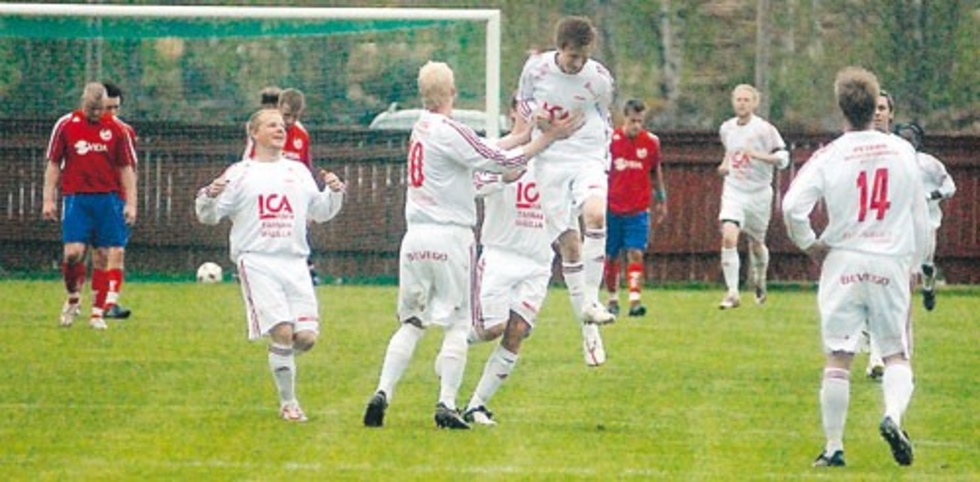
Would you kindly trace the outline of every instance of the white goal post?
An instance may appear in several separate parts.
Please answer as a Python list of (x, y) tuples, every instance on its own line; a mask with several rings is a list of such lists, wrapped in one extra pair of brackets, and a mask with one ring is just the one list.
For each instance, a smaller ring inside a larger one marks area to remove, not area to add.
[(128, 17), (201, 19), (206, 18), (222, 19), (285, 20), (449, 20), (486, 22), (485, 110), (487, 114), (486, 133), (493, 138), (499, 137), (500, 127), (500, 79), (501, 15), (499, 10), (487, 9), (386, 8), (249, 7), (231, 6), (194, 6), (62, 4), (0, 3), (0, 16), (91, 17)]

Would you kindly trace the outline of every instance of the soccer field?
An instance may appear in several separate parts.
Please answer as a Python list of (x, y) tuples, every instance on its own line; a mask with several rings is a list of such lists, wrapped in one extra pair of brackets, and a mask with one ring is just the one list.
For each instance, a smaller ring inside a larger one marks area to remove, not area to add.
[[(651, 313), (643, 319), (625, 318), (603, 330), (609, 360), (598, 369), (586, 368), (564, 289), (553, 289), (533, 336), (526, 342), (518, 367), (490, 405), (500, 425), (468, 431), (438, 431), (432, 420), (438, 386), (432, 366), (442, 332), (435, 330), (424, 339), (390, 406), (384, 429), (366, 429), (360, 424), (364, 406), (374, 389), (387, 341), (394, 328), (395, 287), (319, 286), (322, 318), (320, 345), (298, 359), (300, 399), (311, 421), (303, 425), (281, 422), (263, 344), (246, 342), (242, 302), (236, 284), (128, 283), (123, 302), (136, 312), (131, 320), (112, 322), (107, 332), (92, 331), (81, 317), (71, 329), (58, 328), (57, 316), (63, 297), (60, 281), (3, 281), (0, 309), (3, 375), (0, 379), (0, 472), (5, 480), (796, 480), (979, 480), (980, 468), (980, 396), (976, 339), (980, 289), (952, 287), (940, 292), (938, 310), (926, 314), (915, 296), (915, 356), (916, 392), (904, 423), (917, 449), (913, 467), (897, 467), (877, 430), (882, 404), (879, 384), (864, 379), (864, 356), (855, 364), (846, 439), (846, 469), (813, 469), (809, 465), (824, 444), (816, 397), (822, 366), (814, 292), (807, 290), (773, 290), (766, 306), (745, 305), (734, 311), (717, 310), (721, 290), (654, 289), (644, 293)], [(468, 401), (492, 345), (473, 347), (459, 403)]]

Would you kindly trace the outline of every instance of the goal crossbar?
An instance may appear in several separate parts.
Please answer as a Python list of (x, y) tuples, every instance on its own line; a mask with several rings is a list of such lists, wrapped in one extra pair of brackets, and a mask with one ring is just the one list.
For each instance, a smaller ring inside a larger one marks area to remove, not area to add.
[(95, 4), (54, 4), (0, 3), (0, 16), (45, 17), (92, 17), (96, 18), (115, 17), (144, 18), (284, 20), (330, 20), (353, 21), (386, 20), (445, 20), (486, 22), (485, 110), (487, 114), (486, 131), (488, 136), (495, 137), (499, 136), (500, 92), (500, 67), (501, 15), (499, 10), (487, 9), (386, 8), (257, 7), (218, 6), (115, 5)]

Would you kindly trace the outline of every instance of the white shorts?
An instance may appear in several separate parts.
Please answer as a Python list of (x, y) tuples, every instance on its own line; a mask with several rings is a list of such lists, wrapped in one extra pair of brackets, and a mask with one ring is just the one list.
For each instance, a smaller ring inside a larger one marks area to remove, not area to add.
[(459, 323), (469, 327), (473, 319), (473, 266), (475, 259), (475, 245), (473, 229), (465, 227), (446, 225), (417, 225), (409, 227), (401, 243), (399, 266), (399, 295), (397, 313), (400, 322), (416, 317), (425, 326), (433, 324), (445, 327)]
[(732, 188), (725, 184), (723, 188), (719, 221), (730, 221), (737, 222), (742, 232), (759, 242), (764, 242), (767, 232), (771, 217), (773, 192), (771, 187), (753, 193), (749, 193)]
[(549, 232), (556, 236), (569, 229), (577, 229), (577, 223), (569, 225), (568, 219), (578, 219), (582, 206), (588, 197), (597, 197), (605, 202), (607, 196), (608, 180), (604, 160), (598, 159), (574, 163), (560, 162), (550, 162), (538, 158), (535, 165), (537, 181), (541, 194), (542, 207), (548, 224)]
[(242, 295), (245, 302), (248, 340), (255, 340), (268, 334), (273, 327), (283, 322), (292, 324), (294, 332), (311, 331), (318, 333), (319, 324), (318, 305), (313, 285), (310, 276), (306, 258), (248, 253), (239, 256), (237, 264)]
[(879, 347), (882, 357), (900, 353), (910, 357), (911, 317), (910, 305), (911, 297), (911, 278), (909, 262), (895, 258), (841, 250), (832, 250), (823, 263), (818, 293), (818, 301), (824, 350), (829, 353), (839, 351), (853, 353), (858, 351), (862, 337), (862, 330), (867, 329)]
[(509, 250), (496, 249), (492, 247), (485, 247), (478, 262), (477, 273), (479, 296), (478, 316), (475, 321), (479, 330), (486, 330), (507, 323), (511, 311), (515, 312), (533, 327), (538, 313), (546, 297), (552, 272), (551, 262), (545, 264)]

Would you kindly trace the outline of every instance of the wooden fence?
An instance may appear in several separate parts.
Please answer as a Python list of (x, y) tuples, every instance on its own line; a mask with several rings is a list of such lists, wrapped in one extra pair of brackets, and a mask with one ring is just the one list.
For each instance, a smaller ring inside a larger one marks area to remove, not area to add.
[[(139, 272), (190, 273), (203, 261), (213, 260), (230, 267), (227, 257), (227, 222), (218, 228), (199, 225), (193, 215), (193, 193), (240, 157), (244, 143), (242, 127), (146, 123), (136, 123), (139, 138), (139, 218), (128, 247), (127, 270)], [(357, 129), (322, 129), (311, 131), (314, 157), (319, 165), (339, 173), (348, 183), (348, 198), (340, 215), (330, 223), (311, 228), (311, 240), (320, 270), (332, 278), (394, 278), (397, 274), (397, 252), (403, 228), (405, 134)], [(646, 273), (649, 281), (720, 281), (717, 217), (722, 180), (713, 173), (722, 152), (715, 133), (661, 133), (666, 181), (670, 192), (668, 220), (652, 232)], [(60, 254), (60, 230), (58, 224), (40, 220), (44, 165), (44, 150), (53, 120), (0, 120), (0, 167), (7, 172), (0, 181), (0, 268), (9, 271), (53, 271)], [(945, 218), (938, 237), (938, 263), (950, 283), (980, 283), (980, 162), (974, 154), (980, 150), (980, 137), (928, 137), (925, 149), (944, 160), (958, 187), (957, 196), (944, 204)], [(789, 241), (777, 210), (769, 230), (772, 281), (815, 280), (817, 270)], [(777, 204), (798, 166), (832, 135), (785, 135), (791, 145), (793, 166), (776, 177)]]

